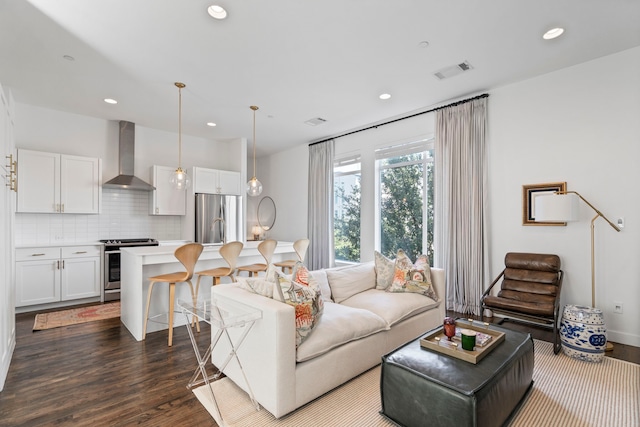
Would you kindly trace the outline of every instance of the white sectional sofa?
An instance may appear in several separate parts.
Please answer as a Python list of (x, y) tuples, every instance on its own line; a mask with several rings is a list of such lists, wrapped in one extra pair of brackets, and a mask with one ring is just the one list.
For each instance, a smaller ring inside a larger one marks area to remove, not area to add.
[[(308, 338), (296, 349), (294, 307), (251, 292), (234, 283), (212, 286), (212, 298), (223, 304), (227, 300), (236, 301), (262, 310), (262, 318), (255, 323), (238, 353), (241, 362), (256, 399), (262, 406), (276, 417), (281, 417), (380, 363), (383, 355), (442, 323), (444, 316), (445, 279), (443, 270), (431, 268), (432, 285), (440, 301), (415, 293), (392, 293), (376, 289), (376, 273), (373, 262), (353, 266), (310, 272), (320, 285), (324, 302), (324, 313)], [(237, 364), (233, 360), (223, 372), (245, 391), (247, 387)], [(229, 352), (226, 340), (220, 340), (212, 357), (214, 365), (219, 366)], [(232, 335), (237, 337), (242, 331), (231, 329)]]

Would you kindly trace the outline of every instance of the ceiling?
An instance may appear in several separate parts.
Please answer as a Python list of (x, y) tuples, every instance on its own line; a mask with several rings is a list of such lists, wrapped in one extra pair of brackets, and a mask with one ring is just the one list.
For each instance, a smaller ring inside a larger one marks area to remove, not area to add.
[[(183, 93), (183, 134), (218, 140), (252, 136), (252, 104), (261, 107), (256, 114), (258, 155), (264, 155), (426, 109), (505, 85), (640, 45), (640, 0), (490, 0), (397, 0), (304, 0), (186, 0), (120, 0), (98, 1), (76, 0), (0, 0), (0, 82), (11, 89), (17, 102), (111, 120), (127, 120), (146, 127), (178, 132), (178, 81), (186, 83)], [(465, 61), (472, 65), (472, 70), (441, 81), (433, 73)], [(228, 10), (228, 19), (217, 22), (207, 14), (207, 7), (217, 2)], [(567, 29), (561, 37), (546, 42), (541, 36), (547, 30), (558, 25)], [(313, 127), (304, 122), (318, 117), (327, 121)], [(104, 97), (118, 100), (117, 106), (104, 103)], [(385, 102), (377, 97), (383, 92), (393, 95)]]

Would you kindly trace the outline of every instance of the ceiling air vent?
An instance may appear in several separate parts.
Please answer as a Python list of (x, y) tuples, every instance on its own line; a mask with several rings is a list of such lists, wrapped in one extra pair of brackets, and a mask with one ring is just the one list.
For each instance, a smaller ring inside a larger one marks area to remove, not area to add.
[(318, 117), (317, 118), (313, 118), (306, 121), (304, 123), (310, 126), (316, 126), (324, 123), (328, 120)]
[(450, 66), (442, 69), (434, 73), (434, 76), (440, 80), (446, 79), (470, 70), (474, 68), (466, 61), (463, 62), (452, 66)]

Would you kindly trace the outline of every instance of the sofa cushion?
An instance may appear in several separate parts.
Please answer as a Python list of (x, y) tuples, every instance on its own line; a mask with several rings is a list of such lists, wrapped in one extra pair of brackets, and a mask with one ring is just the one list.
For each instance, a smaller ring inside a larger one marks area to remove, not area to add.
[(376, 284), (374, 262), (368, 262), (345, 268), (334, 269), (330, 269), (326, 271), (333, 299), (337, 303), (338, 303), (360, 292), (374, 288)]
[(326, 353), (339, 346), (347, 343), (379, 332), (388, 329), (386, 321), (370, 311), (335, 303), (327, 302), (324, 307), (324, 312), (313, 332), (297, 349), (296, 358), (298, 362), (309, 360)]
[(364, 309), (372, 312), (384, 319), (389, 327), (419, 313), (432, 309), (440, 304), (432, 299), (415, 293), (392, 293), (381, 290), (372, 289), (355, 295), (342, 302), (343, 305), (355, 308)]
[(389, 259), (379, 252), (374, 250), (374, 258), (376, 277), (376, 289), (384, 290), (388, 288), (393, 281), (395, 270), (395, 264), (394, 260)]
[(324, 301), (332, 302), (331, 295), (331, 289), (329, 285), (326, 271), (324, 269), (311, 271), (309, 273), (315, 280), (318, 284)]
[(393, 282), (387, 289), (388, 292), (399, 292), (420, 293), (434, 300), (439, 300), (431, 283), (430, 270), (427, 255), (419, 255), (414, 265), (403, 251), (399, 249), (396, 261), (395, 272)]

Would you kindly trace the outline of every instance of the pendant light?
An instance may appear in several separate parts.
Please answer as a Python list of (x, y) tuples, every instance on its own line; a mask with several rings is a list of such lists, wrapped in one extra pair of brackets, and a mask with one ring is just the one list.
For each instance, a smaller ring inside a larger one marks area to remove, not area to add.
[(190, 183), (190, 179), (187, 173), (181, 167), (182, 142), (181, 138), (182, 130), (182, 101), (181, 90), (187, 86), (183, 83), (175, 82), (175, 86), (178, 87), (179, 93), (179, 124), (178, 131), (179, 153), (179, 158), (178, 167), (172, 175), (171, 174), (170, 182), (173, 187), (178, 190), (185, 190), (189, 187)]
[(256, 106), (250, 106), (250, 109), (253, 110), (253, 166), (254, 172), (253, 176), (247, 183), (247, 195), (254, 197), (260, 195), (262, 191), (262, 185), (260, 181), (256, 177), (256, 139), (255, 135), (256, 121), (255, 117), (256, 111), (260, 108)]

